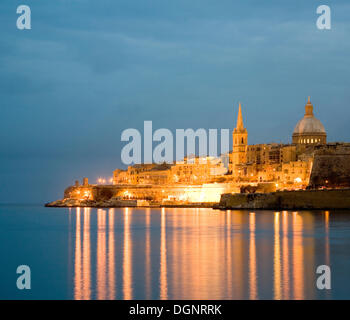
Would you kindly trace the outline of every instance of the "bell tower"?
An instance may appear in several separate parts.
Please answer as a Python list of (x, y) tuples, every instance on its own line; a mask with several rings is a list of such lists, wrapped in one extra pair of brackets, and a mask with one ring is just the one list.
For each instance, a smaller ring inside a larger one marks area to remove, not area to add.
[(244, 128), (242, 113), (241, 107), (241, 103), (239, 103), (238, 117), (237, 118), (236, 128), (234, 128), (232, 136), (233, 138), (232, 161), (232, 172), (234, 172), (236, 164), (237, 165), (239, 165), (247, 162), (247, 151), (248, 133), (246, 128)]

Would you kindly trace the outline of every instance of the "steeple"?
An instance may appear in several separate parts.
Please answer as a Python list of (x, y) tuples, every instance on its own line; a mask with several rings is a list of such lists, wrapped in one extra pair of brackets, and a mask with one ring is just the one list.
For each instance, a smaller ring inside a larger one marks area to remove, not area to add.
[(244, 129), (243, 119), (242, 115), (241, 104), (239, 101), (239, 109), (238, 114), (236, 127), (237, 131), (243, 131)]
[(235, 174), (237, 173), (236, 166), (242, 164), (246, 163), (247, 159), (247, 151), (248, 133), (246, 128), (244, 128), (242, 113), (241, 103), (239, 103), (239, 107), (237, 121), (236, 126), (232, 132), (233, 146), (231, 160), (231, 171)]

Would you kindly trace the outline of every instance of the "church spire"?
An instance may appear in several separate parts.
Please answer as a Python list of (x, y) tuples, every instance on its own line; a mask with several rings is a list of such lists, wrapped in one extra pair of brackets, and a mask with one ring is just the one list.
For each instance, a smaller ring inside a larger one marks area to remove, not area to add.
[(243, 131), (244, 129), (243, 119), (242, 115), (241, 104), (239, 101), (239, 108), (237, 120), (236, 129), (239, 131)]
[(233, 131), (232, 134), (233, 147), (232, 151), (231, 164), (231, 168), (232, 172), (236, 172), (236, 165), (238, 165), (243, 164), (247, 162), (247, 152), (248, 134), (247, 130), (244, 126), (242, 114), (242, 110), (241, 103), (239, 103), (239, 107), (237, 121), (236, 126)]

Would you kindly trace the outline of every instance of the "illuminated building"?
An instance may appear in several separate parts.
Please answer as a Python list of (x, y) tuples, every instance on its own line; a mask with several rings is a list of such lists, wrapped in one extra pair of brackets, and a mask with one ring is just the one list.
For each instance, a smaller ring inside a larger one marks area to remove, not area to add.
[[(311, 188), (326, 188), (349, 187), (350, 157), (350, 144), (342, 143), (327, 143), (327, 134), (321, 122), (314, 117), (312, 105), (309, 98), (305, 107), (305, 116), (296, 124), (292, 137), (292, 144), (279, 144), (275, 143), (248, 145), (248, 130), (244, 127), (242, 107), (239, 103), (237, 122), (232, 134), (232, 151), (217, 158), (211, 157), (198, 157), (192, 156), (170, 164), (140, 164), (129, 166), (126, 170), (116, 169), (113, 173), (113, 179), (98, 178), (99, 185), (90, 185), (86, 178), (81, 187), (77, 181), (75, 186), (70, 187), (65, 190), (65, 199), (108, 201), (113, 198), (119, 206), (118, 201), (136, 201), (138, 205), (147, 205), (147, 202), (180, 204), (188, 202), (192, 203), (219, 202), (221, 194), (226, 193), (246, 192), (251, 193), (267, 193), (279, 190), (294, 190)], [(109, 181), (111, 185), (105, 185), (104, 181)]]
[(305, 115), (297, 124), (294, 130), (292, 138), (292, 144), (278, 144), (274, 143), (266, 144), (248, 145), (248, 131), (244, 126), (241, 102), (239, 106), (236, 125), (232, 133), (232, 150), (229, 155), (229, 164), (227, 169), (221, 159), (194, 157), (170, 164), (141, 164), (129, 166), (127, 170), (116, 169), (113, 174), (113, 184), (150, 185), (197, 185), (216, 182), (223, 182), (237, 186), (250, 184), (273, 183), (277, 189), (299, 189), (304, 188), (308, 185), (312, 167), (314, 147), (325, 144), (327, 135), (322, 123), (314, 117), (312, 105), (309, 98), (305, 108)]

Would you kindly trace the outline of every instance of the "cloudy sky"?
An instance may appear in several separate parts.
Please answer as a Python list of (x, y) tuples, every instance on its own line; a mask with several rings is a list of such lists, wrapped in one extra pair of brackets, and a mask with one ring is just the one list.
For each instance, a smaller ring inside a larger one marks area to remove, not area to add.
[[(324, 2), (309, 0), (282, 1), (278, 0), (255, 1), (211, 0), (0, 0), (0, 203), (41, 203), (61, 198), (65, 187), (86, 175), (93, 182), (99, 176), (110, 177), (113, 169), (121, 166), (120, 153), (123, 145), (120, 141), (121, 132), (128, 128), (142, 129), (144, 120), (152, 120), (154, 129), (161, 128), (233, 128), (239, 101), (242, 102), (244, 120), (249, 134), (249, 143), (278, 142), (290, 143), (294, 126), (303, 115), (306, 98), (310, 95), (315, 108), (315, 114), (325, 125), (330, 141), (350, 141), (349, 119), (350, 83), (350, 1), (333, 0), (329, 2), (332, 11), (332, 30), (318, 30), (316, 8)], [(30, 5), (32, 13), (32, 30), (19, 31), (16, 27), (16, 7), (22, 4)]]

